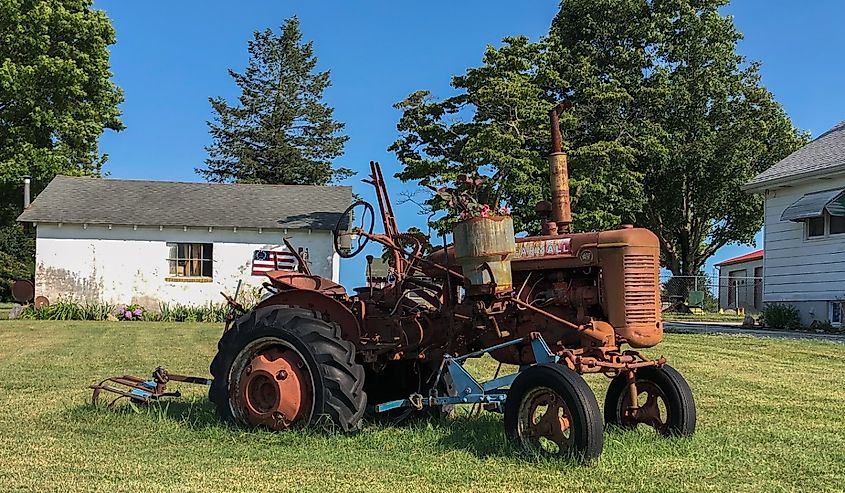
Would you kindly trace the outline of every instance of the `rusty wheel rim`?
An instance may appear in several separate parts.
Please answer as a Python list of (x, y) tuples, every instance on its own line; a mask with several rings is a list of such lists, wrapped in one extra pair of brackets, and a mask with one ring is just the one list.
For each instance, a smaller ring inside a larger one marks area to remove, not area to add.
[(629, 406), (629, 396), (627, 392), (623, 394), (620, 400), (619, 408), (622, 426), (634, 428), (639, 424), (645, 424), (662, 433), (667, 430), (670, 419), (669, 406), (667, 406), (665, 394), (655, 383), (645, 380), (636, 380), (638, 408), (632, 410)]
[(233, 384), (230, 388), (232, 412), (248, 425), (265, 427), (275, 430), (283, 430), (304, 422), (311, 413), (313, 406), (313, 387), (311, 375), (301, 355), (295, 349), (276, 340), (246, 348), (239, 356), (233, 368)]
[(574, 440), (571, 423), (571, 414), (562, 396), (548, 387), (537, 387), (530, 390), (525, 396), (520, 404), (518, 419), (518, 432), (523, 446), (546, 453), (558, 455), (565, 453), (572, 449)]

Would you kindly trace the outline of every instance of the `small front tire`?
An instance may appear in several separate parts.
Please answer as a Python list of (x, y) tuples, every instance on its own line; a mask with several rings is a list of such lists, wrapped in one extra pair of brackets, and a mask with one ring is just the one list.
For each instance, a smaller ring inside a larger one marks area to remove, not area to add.
[(680, 373), (670, 366), (665, 364), (661, 367), (646, 367), (635, 370), (635, 379), (638, 396), (637, 402), (639, 407), (634, 413), (630, 411), (629, 387), (625, 372), (620, 374), (612, 380), (607, 392), (604, 407), (605, 424), (626, 429), (633, 429), (639, 424), (647, 424), (665, 436), (689, 436), (694, 433), (696, 425), (696, 407), (691, 389)]
[(603, 429), (600, 410), (594, 394), (582, 377), (577, 372), (558, 364), (539, 364), (520, 372), (508, 392), (504, 413), (505, 430), (508, 437), (525, 448), (550, 455), (574, 457), (586, 462), (596, 459), (601, 455), (603, 444)]

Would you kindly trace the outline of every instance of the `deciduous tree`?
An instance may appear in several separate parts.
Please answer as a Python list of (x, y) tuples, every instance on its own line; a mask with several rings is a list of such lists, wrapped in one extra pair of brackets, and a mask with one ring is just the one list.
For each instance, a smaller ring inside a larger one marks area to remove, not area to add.
[[(742, 192), (741, 185), (802, 145), (807, 137), (796, 130), (778, 102), (761, 83), (758, 63), (749, 62), (736, 51), (741, 36), (730, 17), (720, 14), (726, 0), (564, 0), (547, 37), (534, 44), (520, 37), (506, 39), (501, 48), (487, 48), (483, 67), (469, 69), (464, 76), (452, 78), (459, 95), (436, 102), (425, 92), (416, 92), (397, 106), (404, 111), (398, 126), (403, 135), (392, 147), (405, 167), (398, 177), (428, 184), (474, 170), (486, 171), (501, 181), (503, 198), (509, 201), (521, 229), (536, 230), (532, 208), (537, 199), (548, 198), (546, 168), (542, 156), (548, 152), (548, 128), (544, 113), (562, 98), (573, 102), (573, 111), (561, 120), (570, 161), (575, 230), (607, 228), (629, 221), (653, 230), (661, 240), (663, 265), (676, 274), (697, 274), (717, 249), (731, 243), (749, 243), (762, 225), (762, 198)], [(427, 204), (435, 210), (441, 205), (433, 198)]]
[(26, 277), (25, 272), (31, 272), (33, 243), (14, 222), (22, 207), (21, 183), (23, 175), (32, 175), (32, 193), (39, 193), (56, 174), (75, 175), (99, 175), (107, 156), (98, 150), (98, 140), (104, 129), (119, 130), (123, 128), (118, 107), (123, 99), (122, 91), (111, 81), (108, 46), (115, 42), (115, 33), (105, 12), (93, 9), (91, 0), (0, 0), (0, 255), (7, 266), (0, 275), (4, 286), (11, 277)]

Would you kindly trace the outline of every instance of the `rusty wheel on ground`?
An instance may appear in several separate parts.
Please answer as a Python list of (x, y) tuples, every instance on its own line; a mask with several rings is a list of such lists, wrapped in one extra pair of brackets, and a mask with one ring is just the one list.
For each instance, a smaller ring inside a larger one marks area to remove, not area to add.
[(611, 382), (606, 395), (604, 413), (606, 425), (627, 429), (635, 428), (640, 424), (648, 425), (664, 436), (688, 436), (694, 434), (696, 423), (696, 409), (693, 395), (689, 386), (683, 377), (668, 364), (661, 367), (647, 367), (636, 370), (635, 383), (637, 390), (637, 408), (631, 409), (629, 384), (625, 373), (617, 375)]
[(525, 370), (517, 377), (508, 393), (505, 405), (505, 427), (508, 437), (528, 449), (549, 455), (570, 456), (589, 461), (599, 457), (603, 447), (603, 429), (600, 412), (594, 394), (581, 376), (569, 368), (555, 364), (534, 365)]
[(297, 426), (319, 426), (329, 429), (351, 430), (358, 426), (366, 406), (366, 395), (363, 390), (364, 369), (355, 362), (355, 349), (351, 343), (340, 338), (339, 326), (323, 320), (310, 310), (284, 306), (273, 306), (253, 311), (238, 319), (233, 327), (222, 336), (210, 370), (214, 379), (208, 394), (222, 417), (242, 425), (281, 430)]

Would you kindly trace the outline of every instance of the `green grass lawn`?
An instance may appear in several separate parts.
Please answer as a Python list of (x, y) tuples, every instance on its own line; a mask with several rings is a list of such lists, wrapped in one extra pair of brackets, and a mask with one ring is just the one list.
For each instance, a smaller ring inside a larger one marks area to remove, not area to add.
[[(664, 356), (688, 378), (698, 401), (698, 431), (692, 439), (663, 439), (647, 428), (631, 432), (606, 432), (603, 458), (591, 467), (555, 460), (541, 460), (516, 450), (505, 441), (499, 415), (486, 414), (474, 419), (462, 415), (452, 421), (391, 427), (368, 424), (359, 434), (331, 436), (305, 432), (272, 433), (244, 431), (218, 422), (202, 388), (180, 387), (189, 395), (185, 399), (135, 412), (128, 408), (114, 411), (89, 407), (87, 385), (98, 378), (121, 372), (145, 374), (160, 363), (175, 371), (205, 375), (221, 327), (201, 324), (0, 321), (0, 491), (227, 491), (364, 491), (368, 492), (489, 491), (641, 492), (708, 491), (844, 491), (845, 479), (845, 345), (742, 337), (669, 334), (665, 343), (647, 353)], [(595, 375), (588, 379), (602, 402), (607, 379)], [(473, 369), (481, 373), (492, 370), (491, 360), (475, 361)]]
[(700, 313), (690, 313), (668, 312), (663, 312), (663, 319), (666, 321), (691, 321), (714, 322), (743, 322), (744, 318), (744, 315), (740, 315), (728, 313), (714, 313), (710, 312)]

